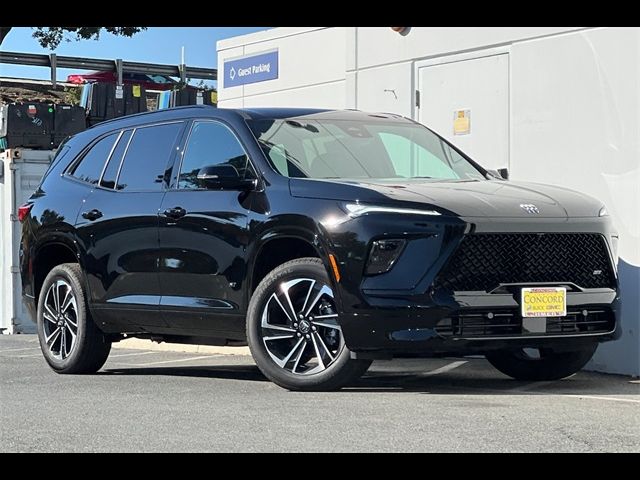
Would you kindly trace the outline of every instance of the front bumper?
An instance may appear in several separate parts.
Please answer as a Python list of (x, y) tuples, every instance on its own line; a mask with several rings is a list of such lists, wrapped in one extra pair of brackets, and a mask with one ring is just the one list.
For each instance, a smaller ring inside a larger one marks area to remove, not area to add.
[(455, 304), (446, 305), (435, 301), (429, 305), (381, 308), (364, 313), (340, 314), (340, 321), (347, 346), (353, 351), (386, 354), (405, 354), (409, 353), (443, 355), (451, 354), (464, 355), (506, 348), (551, 346), (560, 348), (573, 346), (582, 342), (615, 340), (621, 333), (616, 317), (618, 299), (616, 290), (604, 289), (597, 292), (567, 292), (567, 317), (547, 318), (545, 333), (529, 333), (523, 326), (517, 294), (482, 294), (453, 296)]
[[(488, 219), (440, 217), (426, 223), (424, 219), (371, 217), (352, 221), (327, 234), (331, 239), (331, 248), (339, 260), (342, 279), (336, 287), (340, 321), (347, 346), (356, 353), (372, 353), (469, 354), (519, 346), (571, 348), (582, 342), (615, 340), (621, 334), (616, 317), (618, 298), (618, 287), (610, 240), (615, 234), (608, 218), (548, 219)], [(605, 242), (613, 279), (607, 288), (589, 288), (573, 285), (567, 293), (568, 316), (548, 320), (546, 332), (533, 334), (523, 328), (519, 301), (521, 288), (544, 285), (571, 284), (570, 279), (505, 284), (492, 291), (455, 292), (434, 287), (434, 282), (456, 251), (465, 235), (478, 233), (535, 234), (572, 233), (601, 235)], [(407, 248), (390, 273), (372, 277), (363, 276), (366, 259), (372, 241), (379, 238), (395, 238), (399, 236), (409, 239)]]

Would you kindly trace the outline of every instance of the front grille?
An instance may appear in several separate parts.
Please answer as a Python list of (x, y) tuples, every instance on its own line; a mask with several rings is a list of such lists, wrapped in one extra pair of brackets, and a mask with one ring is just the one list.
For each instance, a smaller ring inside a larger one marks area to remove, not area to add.
[(482, 233), (466, 235), (435, 281), (434, 287), (457, 291), (492, 291), (501, 284), (573, 283), (582, 288), (614, 288), (615, 282), (604, 237), (598, 234), (486, 234)]
[[(525, 337), (529, 334), (523, 331), (522, 319), (517, 310), (507, 310), (466, 312), (441, 320), (436, 327), (436, 333), (448, 338), (463, 338), (504, 337), (519, 336)], [(609, 333), (615, 329), (615, 319), (612, 310), (598, 307), (585, 307), (578, 310), (570, 310), (565, 317), (548, 317), (546, 323), (546, 332), (534, 335), (560, 336), (565, 335)]]

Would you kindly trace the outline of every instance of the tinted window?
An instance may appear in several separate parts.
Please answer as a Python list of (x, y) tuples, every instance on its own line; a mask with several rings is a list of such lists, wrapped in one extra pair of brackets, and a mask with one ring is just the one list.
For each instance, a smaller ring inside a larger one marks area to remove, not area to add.
[(235, 135), (225, 125), (215, 122), (196, 122), (192, 129), (185, 152), (179, 178), (179, 188), (195, 189), (200, 187), (197, 181), (197, 175), (200, 169), (206, 166), (211, 166), (223, 164), (228, 164), (234, 167), (242, 178), (246, 177), (247, 163), (247, 155)]
[(146, 127), (140, 127), (135, 130), (123, 162), (118, 179), (118, 189), (135, 190), (161, 190), (170, 158), (175, 151), (177, 138), (182, 128), (183, 123), (173, 123)]
[(288, 169), (289, 171), (287, 160), (286, 150), (283, 144), (274, 145), (269, 149), (268, 154), (273, 164), (278, 171), (280, 173), (285, 176), (289, 176)]
[(71, 173), (74, 177), (92, 184), (97, 184), (99, 180), (106, 161), (108, 159), (119, 133), (114, 133), (98, 141), (84, 156), (78, 165), (76, 165)]
[(121, 135), (105, 169), (100, 184), (102, 187), (114, 189), (115, 185), (117, 174), (124, 154), (131, 138), (132, 130), (127, 130)]

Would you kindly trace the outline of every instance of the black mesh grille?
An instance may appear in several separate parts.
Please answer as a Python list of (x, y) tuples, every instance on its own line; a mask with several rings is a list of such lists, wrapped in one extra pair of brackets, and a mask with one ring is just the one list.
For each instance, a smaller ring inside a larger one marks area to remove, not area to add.
[(614, 288), (614, 277), (610, 263), (604, 237), (598, 234), (472, 234), (465, 237), (443, 270), (436, 279), (434, 287), (448, 289), (454, 291), (491, 291), (501, 284), (510, 283), (524, 284), (549, 282), (554, 283), (571, 282), (583, 288)]

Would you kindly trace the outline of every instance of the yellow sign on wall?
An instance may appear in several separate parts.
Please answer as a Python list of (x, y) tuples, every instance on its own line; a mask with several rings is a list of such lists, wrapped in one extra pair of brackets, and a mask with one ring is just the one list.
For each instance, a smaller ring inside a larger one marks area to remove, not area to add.
[(140, 85), (133, 85), (132, 88), (132, 93), (134, 97), (140, 97), (141, 95), (141, 89)]
[(465, 135), (470, 134), (470, 127), (471, 129), (470, 120), (470, 110), (454, 110), (453, 125), (453, 135)]

